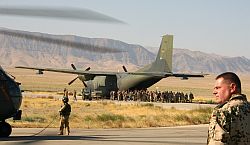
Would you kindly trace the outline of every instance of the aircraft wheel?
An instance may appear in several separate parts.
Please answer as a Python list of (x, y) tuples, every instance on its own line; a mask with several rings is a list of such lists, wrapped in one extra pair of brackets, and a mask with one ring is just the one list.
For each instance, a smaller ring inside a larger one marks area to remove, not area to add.
[(5, 121), (1, 122), (0, 123), (0, 137), (7, 137), (11, 134), (12, 130), (12, 128), (10, 124), (5, 122)]

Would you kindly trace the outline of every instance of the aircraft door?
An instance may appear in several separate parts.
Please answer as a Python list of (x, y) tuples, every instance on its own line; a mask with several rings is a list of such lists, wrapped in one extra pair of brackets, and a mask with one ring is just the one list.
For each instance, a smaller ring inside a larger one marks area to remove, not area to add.
[(115, 76), (107, 76), (105, 82), (106, 90), (105, 94), (106, 92), (106, 97), (109, 98), (110, 98), (110, 92), (113, 91), (117, 91), (118, 90), (117, 81), (117, 77)]
[(117, 80), (116, 76), (98, 76), (97, 78), (96, 76), (92, 82), (93, 87), (93, 91), (95, 91), (99, 93), (101, 92), (102, 99), (103, 98), (109, 98), (110, 96), (110, 91), (111, 91), (115, 90), (114, 91), (118, 90), (117, 85)]

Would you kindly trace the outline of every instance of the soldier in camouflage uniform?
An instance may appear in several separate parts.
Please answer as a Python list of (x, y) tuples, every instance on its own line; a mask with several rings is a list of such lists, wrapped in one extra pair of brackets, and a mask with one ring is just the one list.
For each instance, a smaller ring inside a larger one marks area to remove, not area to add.
[(70, 132), (69, 123), (69, 117), (71, 112), (71, 108), (70, 104), (68, 104), (69, 99), (67, 99), (69, 98), (64, 96), (62, 100), (64, 104), (59, 111), (60, 115), (60, 133), (59, 131), (58, 135), (63, 135), (63, 131), (65, 127), (67, 130), (68, 136)]
[(241, 94), (241, 83), (239, 77), (235, 74), (231, 72), (226, 72), (216, 77), (216, 80), (213, 93), (215, 95), (216, 101), (219, 105), (215, 107), (211, 116), (208, 133), (207, 144), (210, 145), (250, 145), (250, 105), (247, 100), (245, 95)]

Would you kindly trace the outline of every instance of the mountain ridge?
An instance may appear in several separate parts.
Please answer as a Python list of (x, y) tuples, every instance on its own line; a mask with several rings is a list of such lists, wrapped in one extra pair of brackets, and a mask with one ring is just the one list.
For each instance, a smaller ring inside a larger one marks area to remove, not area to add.
[[(156, 57), (155, 53), (151, 52), (151, 48), (147, 49), (140, 45), (126, 43), (119, 40), (115, 40), (104, 38), (90, 38), (71, 35), (58, 35), (46, 34), (38, 32), (25, 32), (27, 33), (60, 39), (81, 42), (101, 46), (118, 49), (127, 51), (119, 53), (98, 53), (76, 49), (67, 46), (63, 46), (56, 44), (46, 43), (35, 40), (29, 40), (22, 38), (0, 34), (0, 60), (2, 66), (8, 66), (12, 67), (17, 66), (49, 67), (70, 68), (70, 64), (73, 63), (79, 68), (83, 69), (90, 66), (94, 70), (105, 70), (114, 71), (122, 70), (122, 65), (124, 65), (131, 71), (150, 63), (154, 61)], [(250, 60), (245, 57), (232, 57), (222, 56), (215, 54), (210, 54), (199, 51), (193, 51), (181, 48), (174, 48), (173, 55), (173, 72), (196, 72), (215, 73), (219, 73), (227, 71), (231, 71), (241, 73), (250, 73)]]

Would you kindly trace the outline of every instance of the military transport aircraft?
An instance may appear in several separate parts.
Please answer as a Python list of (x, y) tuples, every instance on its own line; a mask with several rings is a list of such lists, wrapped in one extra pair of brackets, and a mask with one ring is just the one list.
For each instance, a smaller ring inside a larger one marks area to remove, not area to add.
[(172, 71), (172, 65), (173, 43), (173, 35), (164, 35), (162, 38), (161, 44), (155, 61), (152, 63), (134, 72), (130, 72), (123, 66), (124, 72), (112, 72), (94, 71), (90, 71), (90, 67), (85, 70), (77, 70), (72, 63), (73, 70), (67, 69), (46, 68), (32, 67), (19, 66), (15, 68), (30, 69), (37, 70), (41, 73), (45, 71), (57, 72), (62, 73), (77, 74), (78, 76), (69, 83), (69, 85), (79, 78), (83, 83), (86, 89), (83, 89), (83, 93), (85, 93), (84, 91), (96, 92), (100, 92), (103, 98), (109, 98), (110, 91), (125, 90), (136, 90), (145, 89), (151, 86), (162, 79), (171, 76), (175, 77), (179, 77), (183, 79), (187, 79), (190, 77), (204, 77), (204, 74), (196, 74), (174, 73)]

